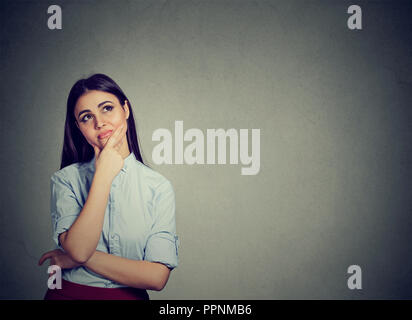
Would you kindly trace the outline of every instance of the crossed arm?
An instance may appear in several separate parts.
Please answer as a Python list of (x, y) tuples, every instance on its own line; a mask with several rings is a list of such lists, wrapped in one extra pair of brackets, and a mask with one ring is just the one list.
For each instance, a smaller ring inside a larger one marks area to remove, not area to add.
[(109, 254), (102, 252), (96, 251), (90, 259), (86, 262), (85, 266), (98, 274), (122, 284), (132, 287), (159, 291), (163, 289), (168, 280), (170, 272), (169, 268), (162, 264), (141, 260), (133, 260)]
[(160, 263), (129, 259), (98, 251), (96, 249), (102, 230), (104, 216), (111, 184), (111, 180), (103, 175), (96, 172), (87, 200), (78, 217), (69, 230), (64, 232), (59, 235), (59, 240), (64, 251), (59, 249), (47, 252), (40, 258), (39, 264), (42, 264), (45, 260), (50, 259), (50, 263), (58, 265), (63, 269), (68, 269), (80, 266), (83, 266), (111, 280), (124, 285), (142, 289), (161, 291), (167, 283), (170, 273), (170, 269), (166, 266)]
[[(77, 218), (68, 230), (60, 234), (58, 239), (64, 251), (59, 249), (47, 252), (38, 260), (41, 265), (45, 260), (50, 259), (50, 264), (54, 264), (59, 266), (63, 269), (71, 269), (79, 266), (83, 266), (99, 274), (108, 279), (127, 286), (143, 289), (154, 290), (159, 291), (163, 289), (169, 279), (170, 269), (165, 265), (161, 263), (139, 260), (128, 259), (99, 251), (96, 250), (102, 231), (104, 217), (111, 187), (112, 179), (103, 172), (96, 169), (92, 184), (86, 201)], [(54, 188), (60, 187), (60, 191), (59, 196), (65, 199), (72, 199), (74, 196), (68, 185), (62, 178), (56, 177)]]
[[(163, 264), (141, 260), (128, 259), (99, 251), (95, 251), (89, 259), (85, 263), (80, 263), (73, 260), (70, 255), (59, 249), (44, 253), (39, 262), (40, 266), (45, 260), (50, 259), (51, 264), (59, 265), (63, 269), (71, 269), (79, 266), (83, 266), (109, 279), (121, 284), (132, 287), (143, 289), (159, 291), (163, 289), (167, 282), (170, 274), (170, 269)], [(64, 249), (67, 231), (59, 235), (60, 242)]]

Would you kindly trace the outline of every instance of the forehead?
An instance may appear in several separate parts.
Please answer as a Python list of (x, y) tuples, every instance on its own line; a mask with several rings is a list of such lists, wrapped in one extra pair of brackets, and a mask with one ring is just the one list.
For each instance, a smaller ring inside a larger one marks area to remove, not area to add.
[(97, 108), (98, 104), (104, 101), (110, 101), (117, 104), (118, 102), (117, 97), (114, 95), (110, 93), (101, 91), (93, 90), (84, 94), (77, 100), (74, 111), (77, 113), (78, 112), (85, 109), (92, 109)]

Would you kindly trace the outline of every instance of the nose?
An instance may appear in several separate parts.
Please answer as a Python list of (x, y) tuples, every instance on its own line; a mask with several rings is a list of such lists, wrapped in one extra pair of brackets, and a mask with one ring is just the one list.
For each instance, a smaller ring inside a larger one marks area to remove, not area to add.
[(95, 119), (95, 125), (96, 129), (98, 129), (104, 126), (105, 124), (103, 120), (104, 119), (100, 119), (102, 118), (96, 116)]

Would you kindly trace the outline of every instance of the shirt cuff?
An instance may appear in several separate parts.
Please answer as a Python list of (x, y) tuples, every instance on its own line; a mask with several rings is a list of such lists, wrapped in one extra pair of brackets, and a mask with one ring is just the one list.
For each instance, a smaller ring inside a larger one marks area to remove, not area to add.
[(177, 235), (168, 234), (164, 233), (160, 233), (150, 237), (146, 246), (145, 255), (144, 260), (148, 261), (161, 263), (165, 265), (170, 269), (175, 269), (178, 265), (178, 250), (180, 243), (179, 239)]
[(57, 246), (64, 251), (64, 250), (61, 245), (59, 239), (59, 235), (64, 232), (68, 230), (72, 225), (78, 216), (79, 215), (69, 215), (71, 216), (66, 216), (61, 218), (55, 222), (53, 237), (53, 239)]

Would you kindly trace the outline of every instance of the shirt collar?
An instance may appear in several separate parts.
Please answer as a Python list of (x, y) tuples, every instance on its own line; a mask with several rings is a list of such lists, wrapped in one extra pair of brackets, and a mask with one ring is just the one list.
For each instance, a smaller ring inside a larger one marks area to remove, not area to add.
[[(121, 170), (121, 171), (126, 172), (131, 165), (135, 159), (134, 153), (132, 151), (124, 160), (124, 164), (122, 169)], [(89, 167), (93, 172), (95, 169), (95, 155), (92, 160), (89, 163)]]

